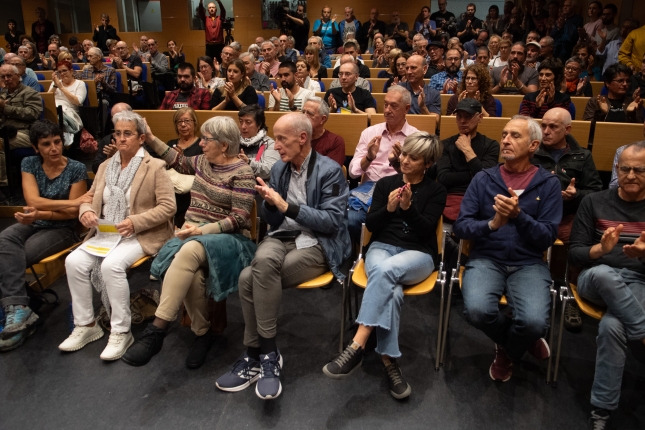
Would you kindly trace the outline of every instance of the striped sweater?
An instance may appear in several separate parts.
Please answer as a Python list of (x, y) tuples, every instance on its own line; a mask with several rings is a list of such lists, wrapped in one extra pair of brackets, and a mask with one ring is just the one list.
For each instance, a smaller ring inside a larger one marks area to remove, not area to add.
[[(587, 195), (582, 201), (578, 209), (571, 233), (569, 255), (571, 263), (577, 266), (589, 267), (604, 264), (619, 270), (625, 268), (645, 274), (645, 264), (636, 258), (630, 258), (623, 252), (622, 247), (635, 241), (645, 229), (645, 200), (634, 202), (628, 202), (620, 198), (618, 194), (618, 189), (614, 188)], [(602, 235), (607, 228), (616, 226), (621, 223), (624, 227), (618, 242), (612, 251), (596, 260), (590, 260), (589, 251), (592, 246), (600, 242)]]
[[(210, 163), (204, 154), (190, 157), (184, 156), (171, 147), (162, 157), (170, 167), (183, 174), (195, 175), (195, 179), (190, 193), (191, 201), (185, 217), (188, 223), (199, 225), (204, 234), (226, 232), (237, 232), (250, 227), (250, 215), (254, 200), (256, 183), (254, 178), (254, 174), (250, 166), (241, 160), (228, 165), (215, 165)], [(152, 146), (156, 149), (160, 144), (167, 148), (167, 146), (157, 138)]]
[(526, 94), (523, 99), (520, 106), (520, 114), (522, 115), (529, 116), (536, 119), (541, 119), (548, 110), (552, 108), (559, 107), (568, 110), (571, 103), (570, 96), (559, 91), (555, 91), (554, 99), (543, 103), (541, 107), (538, 107), (536, 100), (540, 92), (540, 90)]

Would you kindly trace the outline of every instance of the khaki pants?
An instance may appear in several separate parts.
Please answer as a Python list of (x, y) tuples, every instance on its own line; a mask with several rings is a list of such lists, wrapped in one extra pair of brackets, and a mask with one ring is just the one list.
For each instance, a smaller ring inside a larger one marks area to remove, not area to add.
[[(22, 148), (26, 148), (31, 147), (31, 143), (27, 132), (19, 131), (14, 139), (10, 139), (9, 143), (11, 149)], [(4, 152), (4, 141), (0, 137), (0, 186), (7, 186), (8, 184), (6, 166), (6, 160)]]
[(196, 241), (189, 241), (182, 246), (167, 271), (163, 283), (160, 301), (155, 316), (166, 321), (174, 321), (183, 301), (191, 321), (191, 329), (198, 337), (206, 334), (210, 328), (208, 309), (208, 300), (206, 294), (206, 272), (208, 265), (206, 252), (202, 244)]

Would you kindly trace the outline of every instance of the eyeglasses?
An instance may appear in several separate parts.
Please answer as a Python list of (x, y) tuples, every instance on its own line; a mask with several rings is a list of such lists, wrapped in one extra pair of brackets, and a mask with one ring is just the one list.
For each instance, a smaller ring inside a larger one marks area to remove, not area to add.
[(202, 140), (208, 143), (211, 142), (216, 142), (218, 139), (210, 137), (211, 138), (202, 136), (201, 139)]
[(476, 77), (465, 77), (464, 80), (467, 81), (478, 81), (478, 78)]
[(612, 80), (612, 82), (618, 83), (620, 85), (627, 84), (630, 82), (626, 79), (620, 79), (616, 80)]
[(629, 173), (633, 171), (635, 175), (644, 175), (645, 173), (645, 166), (637, 166), (633, 167), (627, 166), (619, 166), (618, 169), (620, 173), (628, 175)]
[(0, 80), (6, 79), (10, 79), (14, 77), (14, 74), (9, 74), (7, 75), (0, 75)]
[(132, 137), (138, 135), (134, 132), (130, 131), (125, 130), (127, 131), (122, 132), (118, 131), (114, 131), (112, 134), (112, 136), (116, 139), (123, 137), (126, 139), (130, 139)]
[(192, 120), (193, 119), (181, 119), (175, 122), (176, 125), (184, 124), (188, 124), (188, 125), (196, 121)]
[(568, 66), (570, 67), (565, 67), (565, 71), (570, 72), (577, 72), (581, 69), (580, 68), (572, 67)]

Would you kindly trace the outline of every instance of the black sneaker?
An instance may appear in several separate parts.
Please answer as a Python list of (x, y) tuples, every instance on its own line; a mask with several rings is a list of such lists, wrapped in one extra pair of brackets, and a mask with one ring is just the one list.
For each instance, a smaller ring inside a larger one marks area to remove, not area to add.
[(202, 366), (206, 359), (207, 354), (211, 347), (213, 343), (213, 338), (210, 332), (208, 332), (201, 336), (196, 336), (194, 341), (191, 347), (188, 355), (186, 359), (186, 366), (190, 369), (196, 369)]
[(576, 303), (572, 301), (568, 301), (565, 308), (565, 314), (564, 325), (567, 330), (571, 332), (580, 332), (582, 328), (582, 319), (581, 315), (580, 310)]
[(589, 418), (588, 425), (589, 430), (604, 430), (609, 429), (610, 411), (603, 409), (596, 409), (591, 411), (591, 417)]
[(408, 397), (411, 393), (411, 389), (410, 385), (406, 382), (402, 375), (400, 368), (397, 362), (391, 359), (391, 363), (385, 367), (385, 371), (387, 376), (388, 385), (392, 396), (397, 399), (403, 399)]
[(153, 356), (160, 352), (162, 348), (165, 335), (165, 330), (159, 328), (150, 323), (143, 332), (140, 339), (133, 344), (122, 357), (121, 359), (126, 363), (133, 366), (142, 366), (148, 363)]
[(363, 348), (359, 346), (357, 350), (352, 347), (353, 341), (335, 360), (325, 365), (323, 369), (324, 374), (329, 377), (335, 379), (344, 379), (357, 369), (359, 368), (362, 362), (363, 354)]

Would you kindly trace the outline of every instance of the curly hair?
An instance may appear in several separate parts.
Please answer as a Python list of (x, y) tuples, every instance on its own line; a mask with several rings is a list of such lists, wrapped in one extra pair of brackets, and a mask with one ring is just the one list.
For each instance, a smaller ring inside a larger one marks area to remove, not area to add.
[(459, 86), (458, 94), (466, 90), (466, 78), (469, 72), (473, 72), (477, 76), (480, 95), (480, 100), (483, 104), (489, 98), (487, 97), (492, 97), (490, 90), (491, 85), (490, 84), (491, 80), (489, 72), (487, 66), (479, 64), (471, 64), (465, 68), (462, 74), (462, 79)]
[(554, 84), (557, 92), (558, 88), (564, 80), (564, 66), (559, 58), (548, 58), (542, 61), (538, 67), (538, 72), (544, 69), (549, 69), (554, 75)]

